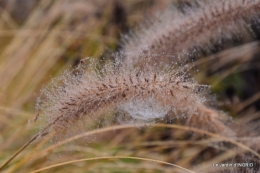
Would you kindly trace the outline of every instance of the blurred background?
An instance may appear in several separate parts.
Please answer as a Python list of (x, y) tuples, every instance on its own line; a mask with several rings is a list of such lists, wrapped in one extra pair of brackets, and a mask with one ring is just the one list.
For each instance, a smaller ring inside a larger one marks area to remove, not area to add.
[[(121, 49), (120, 40), (120, 35), (135, 29), (138, 25), (171, 5), (179, 5), (190, 1), (170, 0), (130, 0), (124, 1), (116, 0), (48, 0), (0, 0), (0, 154), (0, 163), (7, 159), (37, 132), (39, 124), (31, 122), (28, 126), (28, 121), (33, 119), (36, 115), (34, 108), (36, 99), (43, 85), (50, 83), (52, 78), (60, 75), (64, 70), (75, 67), (83, 57), (92, 57), (98, 59)], [(45, 148), (40, 148), (38, 143), (35, 143), (21, 154), (9, 166), (6, 172), (28, 172), (49, 165), (78, 158), (112, 155), (140, 156), (162, 160), (180, 165), (187, 168), (206, 169), (212, 166), (208, 163), (235, 158), (238, 153), (230, 152), (213, 143), (210, 138), (201, 138), (190, 132), (164, 127), (155, 127), (140, 129), (127, 129), (104, 133), (88, 145), (78, 143), (62, 146), (54, 150), (44, 150), (50, 143), (44, 144)], [(223, 45), (217, 45), (218, 49), (209, 54), (199, 57), (198, 64), (199, 71), (194, 76), (199, 83), (211, 85), (213, 94), (216, 98), (213, 104), (231, 116), (243, 122), (250, 123), (259, 121), (260, 97), (260, 84), (259, 33), (257, 25), (252, 25), (255, 34), (250, 37), (242, 37), (231, 40), (225, 41)], [(102, 162), (80, 163), (53, 169), (53, 172), (111, 172), (173, 172), (172, 168), (145, 162), (124, 159), (112, 162)]]

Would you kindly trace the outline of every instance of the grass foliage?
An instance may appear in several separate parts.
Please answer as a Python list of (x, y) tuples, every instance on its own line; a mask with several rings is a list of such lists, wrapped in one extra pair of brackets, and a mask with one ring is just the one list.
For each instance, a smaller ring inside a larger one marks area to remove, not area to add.
[[(55, 1), (47, 0), (36, 1), (32, 0), (0, 1), (0, 155), (1, 171), (8, 173), (41, 172), (115, 172), (129, 173), (134, 172), (146, 173), (173, 172), (205, 172), (209, 173), (222, 172), (256, 173), (260, 171), (260, 136), (259, 132), (260, 114), (260, 75), (259, 52), (260, 0), (221, 0), (217, 1), (205, 0), (154, 0), (150, 1), (134, 0), (129, 1), (107, 0), (59, 0)], [(233, 164), (233, 166), (213, 166), (216, 164)]]

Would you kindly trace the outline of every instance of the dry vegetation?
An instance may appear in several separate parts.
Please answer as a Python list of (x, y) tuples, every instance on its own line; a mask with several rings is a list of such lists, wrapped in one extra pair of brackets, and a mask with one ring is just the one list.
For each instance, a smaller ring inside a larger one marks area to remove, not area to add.
[[(260, 171), (260, 136), (259, 132), (260, 114), (260, 76), (259, 51), (260, 1), (240, 0), (200, 0), (196, 1), (182, 0), (153, 0), (149, 1), (139, 0), (124, 1), (114, 0), (40, 0), (2, 0), (0, 4), (0, 142), (0, 155), (1, 171), (10, 173), (39, 172), (118, 172), (123, 173), (140, 172), (208, 172), (245, 172), (256, 173)], [(252, 163), (254, 167), (213, 167), (212, 163)]]

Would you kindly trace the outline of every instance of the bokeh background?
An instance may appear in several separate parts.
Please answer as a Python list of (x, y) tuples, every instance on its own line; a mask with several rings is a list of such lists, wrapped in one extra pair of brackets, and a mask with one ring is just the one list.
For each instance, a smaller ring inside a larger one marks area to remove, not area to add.
[[(189, 4), (189, 1), (169, 0), (56, 0), (0, 0), (0, 7), (0, 153), (0, 163), (2, 163), (16, 151), (38, 131), (39, 123), (33, 123), (32, 121), (36, 114), (35, 109), (35, 103), (41, 88), (51, 82), (52, 78), (58, 76), (66, 69), (70, 69), (76, 66), (82, 58), (91, 57), (98, 59), (102, 57), (111, 57), (110, 54), (121, 49), (120, 36), (137, 29), (139, 25), (148, 19), (152, 20), (154, 16), (172, 5), (178, 5)], [(51, 148), (55, 144), (48, 142), (49, 138), (34, 143), (19, 155), (7, 168), (6, 172), (27, 172), (50, 165), (75, 159), (93, 157), (116, 155), (137, 156), (167, 161), (190, 169), (203, 170), (211, 168), (211, 163), (231, 160), (238, 156), (237, 152), (232, 152), (226, 147), (216, 144), (213, 138), (199, 135), (190, 131), (164, 127), (135, 128), (104, 132), (84, 140)], [(197, 64), (199, 71), (193, 75), (199, 83), (211, 85), (212, 97), (215, 97), (212, 104), (225, 112), (235, 119), (244, 123), (253, 123), (257, 130), (259, 120), (260, 98), (260, 85), (259, 30), (257, 25), (253, 25), (254, 34), (245, 37), (241, 36), (232, 40), (227, 40), (210, 53), (201, 54), (198, 58)], [(120, 159), (112, 161), (104, 161), (82, 162), (54, 168), (50, 172), (168, 172), (181, 171), (179, 169), (153, 163), (126, 159)]]

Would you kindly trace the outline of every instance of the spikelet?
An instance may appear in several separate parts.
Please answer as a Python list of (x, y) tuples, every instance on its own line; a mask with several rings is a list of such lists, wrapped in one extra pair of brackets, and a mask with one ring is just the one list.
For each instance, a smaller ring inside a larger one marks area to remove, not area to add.
[[(72, 72), (65, 75), (59, 80), (55, 81), (53, 86), (42, 91), (42, 95), (38, 100), (37, 108), (43, 117), (48, 117), (49, 131), (53, 131), (62, 132), (63, 134), (70, 133), (71, 129), (79, 123), (90, 123), (95, 121), (101, 115), (110, 112), (118, 112), (116, 120), (124, 124), (135, 123), (149, 123), (159, 119), (163, 119), (168, 114), (172, 118), (177, 116), (187, 117), (190, 122), (189, 124), (197, 123), (197, 126), (204, 125), (209, 128), (206, 130), (225, 132), (230, 131), (220, 120), (219, 114), (208, 108), (202, 103), (205, 99), (201, 91), (208, 87), (199, 84), (188, 78), (186, 74), (175, 69), (169, 67), (159, 71), (149, 67), (136, 68), (126, 67), (118, 62), (112, 65), (106, 65), (98, 70), (94, 70), (95, 65), (89, 61), (85, 63), (94, 68), (87, 71), (81, 66)], [(114, 66), (120, 66), (116, 71)]]
[[(198, 1), (189, 7), (185, 6), (182, 11), (178, 9), (174, 8), (168, 10), (148, 24), (148, 26), (135, 33), (130, 34), (122, 39), (123, 48), (125, 55), (125, 64), (133, 63), (133, 65), (138, 64), (139, 60), (138, 56), (132, 55), (131, 52), (136, 52), (136, 54), (148, 54), (157, 55), (153, 57), (159, 61), (164, 61), (169, 62), (178, 59), (175, 57), (182, 56), (191, 55), (199, 50), (208, 51), (214, 50), (214, 44), (220, 44), (224, 39), (232, 40), (234, 37), (239, 39), (243, 35), (251, 36), (255, 35), (250, 24), (259, 25), (260, 5), (260, 0), (218, 0), (216, 1)], [(159, 56), (164, 55), (164, 60)]]

